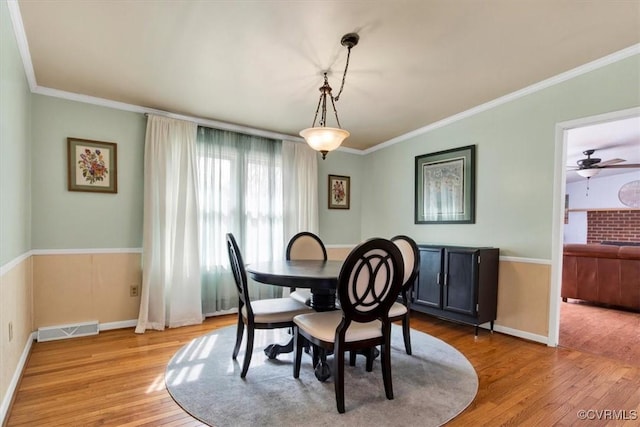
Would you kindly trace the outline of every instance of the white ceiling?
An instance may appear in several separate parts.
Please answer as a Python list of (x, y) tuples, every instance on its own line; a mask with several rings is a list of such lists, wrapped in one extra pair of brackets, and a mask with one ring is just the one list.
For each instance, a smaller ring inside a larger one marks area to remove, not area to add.
[[(58, 1), (22, 0), (18, 3), (37, 87), (91, 96), (154, 109), (292, 135), (311, 125), (324, 70), (330, 70), (329, 81), (337, 93), (347, 51), (340, 44), (341, 35), (357, 31), (361, 42), (353, 48), (345, 88), (337, 107), (342, 126), (352, 133), (344, 145), (356, 149), (366, 149), (640, 43), (640, 1), (613, 0), (482, 0), (294, 1), (290, 0), (220, 1)], [(610, 145), (620, 144), (613, 135), (604, 142)], [(592, 148), (600, 148), (595, 141), (583, 144)], [(605, 161), (610, 153), (598, 152)]]

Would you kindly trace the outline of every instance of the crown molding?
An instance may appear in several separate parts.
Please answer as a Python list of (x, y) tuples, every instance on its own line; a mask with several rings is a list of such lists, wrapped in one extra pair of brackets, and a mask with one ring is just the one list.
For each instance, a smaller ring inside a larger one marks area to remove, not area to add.
[(19, 52), (22, 59), (25, 74), (31, 91), (33, 92), (37, 86), (35, 75), (28, 44), (19, 7), (17, 0), (7, 0), (7, 4)]
[(295, 142), (305, 142), (302, 138), (286, 134), (229, 123), (198, 117), (179, 114), (117, 101), (44, 87), (35, 85), (31, 93), (47, 96), (100, 106), (130, 112), (155, 115), (186, 121), (193, 122), (199, 125), (206, 126), (222, 130), (237, 132), (272, 139), (287, 140)]

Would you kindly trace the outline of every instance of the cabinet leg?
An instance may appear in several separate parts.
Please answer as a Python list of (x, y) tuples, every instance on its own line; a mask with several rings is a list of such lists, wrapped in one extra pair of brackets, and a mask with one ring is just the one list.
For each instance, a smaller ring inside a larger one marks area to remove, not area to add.
[(476, 324), (475, 327), (475, 337), (479, 336), (478, 335), (479, 327), (480, 326)]
[(490, 321), (490, 330), (492, 334), (494, 330), (494, 321), (492, 321), (494, 320)]

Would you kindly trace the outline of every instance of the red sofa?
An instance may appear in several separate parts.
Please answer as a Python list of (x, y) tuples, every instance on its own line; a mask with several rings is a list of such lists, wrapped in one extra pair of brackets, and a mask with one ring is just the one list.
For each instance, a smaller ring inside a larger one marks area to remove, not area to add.
[(627, 308), (640, 311), (640, 246), (622, 246), (591, 244), (565, 244), (563, 255), (563, 274), (561, 292), (561, 296), (564, 302), (569, 298), (579, 299), (591, 302)]

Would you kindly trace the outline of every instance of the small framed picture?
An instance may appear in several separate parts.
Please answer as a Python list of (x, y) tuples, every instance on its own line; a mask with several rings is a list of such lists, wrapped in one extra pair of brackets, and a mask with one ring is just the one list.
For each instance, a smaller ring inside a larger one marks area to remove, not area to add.
[(346, 176), (330, 175), (328, 177), (328, 209), (350, 209), (350, 177)]
[(95, 141), (75, 138), (67, 138), (68, 170), (68, 190), (72, 191), (117, 193), (117, 143)]

